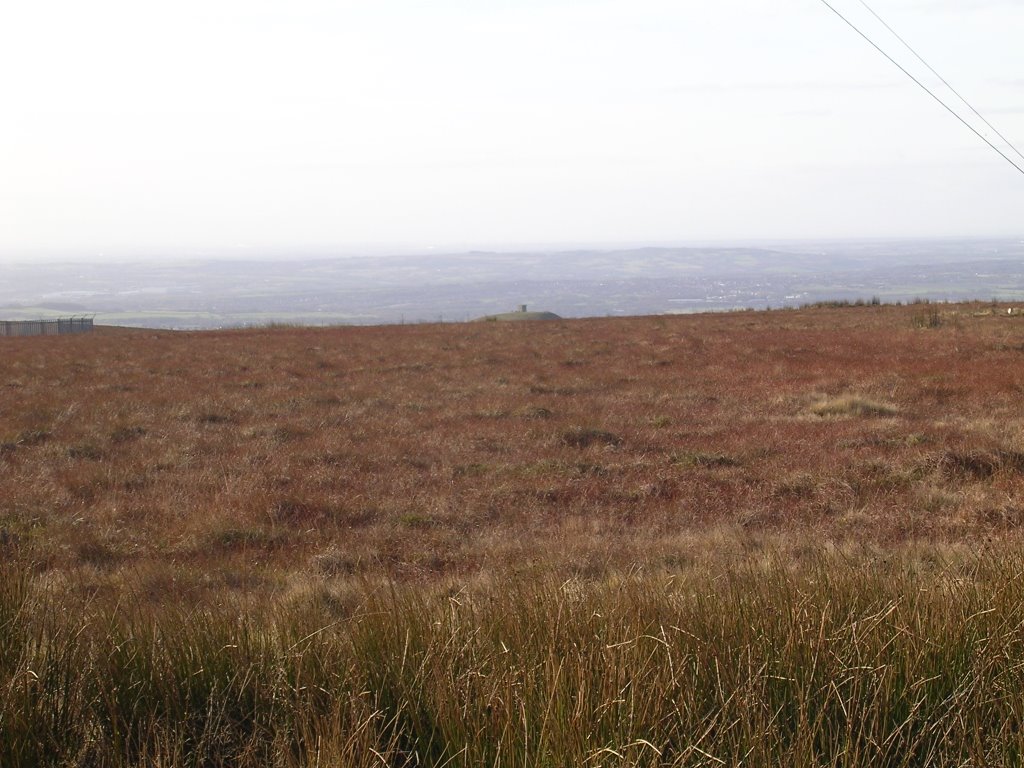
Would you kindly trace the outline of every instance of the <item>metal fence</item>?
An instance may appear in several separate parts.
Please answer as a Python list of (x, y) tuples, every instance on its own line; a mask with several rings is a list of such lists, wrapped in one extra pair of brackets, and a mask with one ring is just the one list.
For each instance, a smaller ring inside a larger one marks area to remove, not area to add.
[(0, 337), (23, 336), (56, 335), (87, 333), (93, 331), (93, 318), (82, 318), (75, 317), (55, 319), (18, 321), (0, 321)]

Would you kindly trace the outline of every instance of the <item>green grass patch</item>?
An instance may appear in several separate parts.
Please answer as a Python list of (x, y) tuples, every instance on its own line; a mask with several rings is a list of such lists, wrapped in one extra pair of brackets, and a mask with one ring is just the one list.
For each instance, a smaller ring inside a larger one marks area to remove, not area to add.
[(840, 397), (820, 400), (811, 406), (811, 412), (820, 417), (892, 417), (898, 415), (898, 409), (894, 406), (854, 395), (848, 395)]
[(688, 467), (733, 467), (740, 466), (742, 462), (738, 458), (722, 453), (698, 451), (687, 451), (677, 453), (672, 456), (673, 463)]

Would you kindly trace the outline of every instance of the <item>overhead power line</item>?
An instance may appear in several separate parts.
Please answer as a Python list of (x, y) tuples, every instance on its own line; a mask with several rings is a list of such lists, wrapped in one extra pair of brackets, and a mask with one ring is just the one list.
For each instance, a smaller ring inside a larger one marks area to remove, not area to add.
[(1024, 167), (1019, 165), (972, 125), (920, 80), (916, 77), (876, 43), (864, 32), (838, 10), (827, 0), (820, 0), (824, 5), (895, 66), (986, 144), (1019, 172), (1024, 176)]
[(987, 119), (956, 89), (917, 52), (914, 47), (898, 33), (864, 0), (859, 0), (860, 4), (870, 13), (936, 77), (993, 132), (1024, 161), (1024, 156), (1011, 140), (1005, 136)]

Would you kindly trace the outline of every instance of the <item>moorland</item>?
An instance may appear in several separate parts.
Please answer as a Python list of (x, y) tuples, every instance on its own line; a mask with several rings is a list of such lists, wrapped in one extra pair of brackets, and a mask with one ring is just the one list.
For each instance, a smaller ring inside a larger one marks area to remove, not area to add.
[(1017, 305), (920, 303), (512, 324), (474, 323), (329, 328), (281, 327), (189, 333), (107, 328), (88, 336), (0, 340), (0, 765), (816, 765), (1014, 765), (1024, 746), (1024, 502), (1024, 315)]

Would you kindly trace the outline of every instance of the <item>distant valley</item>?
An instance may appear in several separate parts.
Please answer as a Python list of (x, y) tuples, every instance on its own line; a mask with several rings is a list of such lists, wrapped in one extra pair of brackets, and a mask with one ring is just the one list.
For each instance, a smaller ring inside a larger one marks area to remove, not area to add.
[(0, 267), (0, 319), (23, 319), (72, 314), (94, 314), (98, 323), (181, 329), (203, 329), (285, 323), (317, 325), (410, 323), (469, 320), (523, 305), (569, 317), (661, 314), (793, 306), (822, 301), (878, 298), (885, 302), (914, 300), (1024, 299), (1024, 240), (871, 241), (774, 243), (763, 247), (656, 247), (631, 249), (453, 253), (333, 258), (283, 255), (242, 260), (191, 259), (84, 264), (70, 263), (7, 264)]

